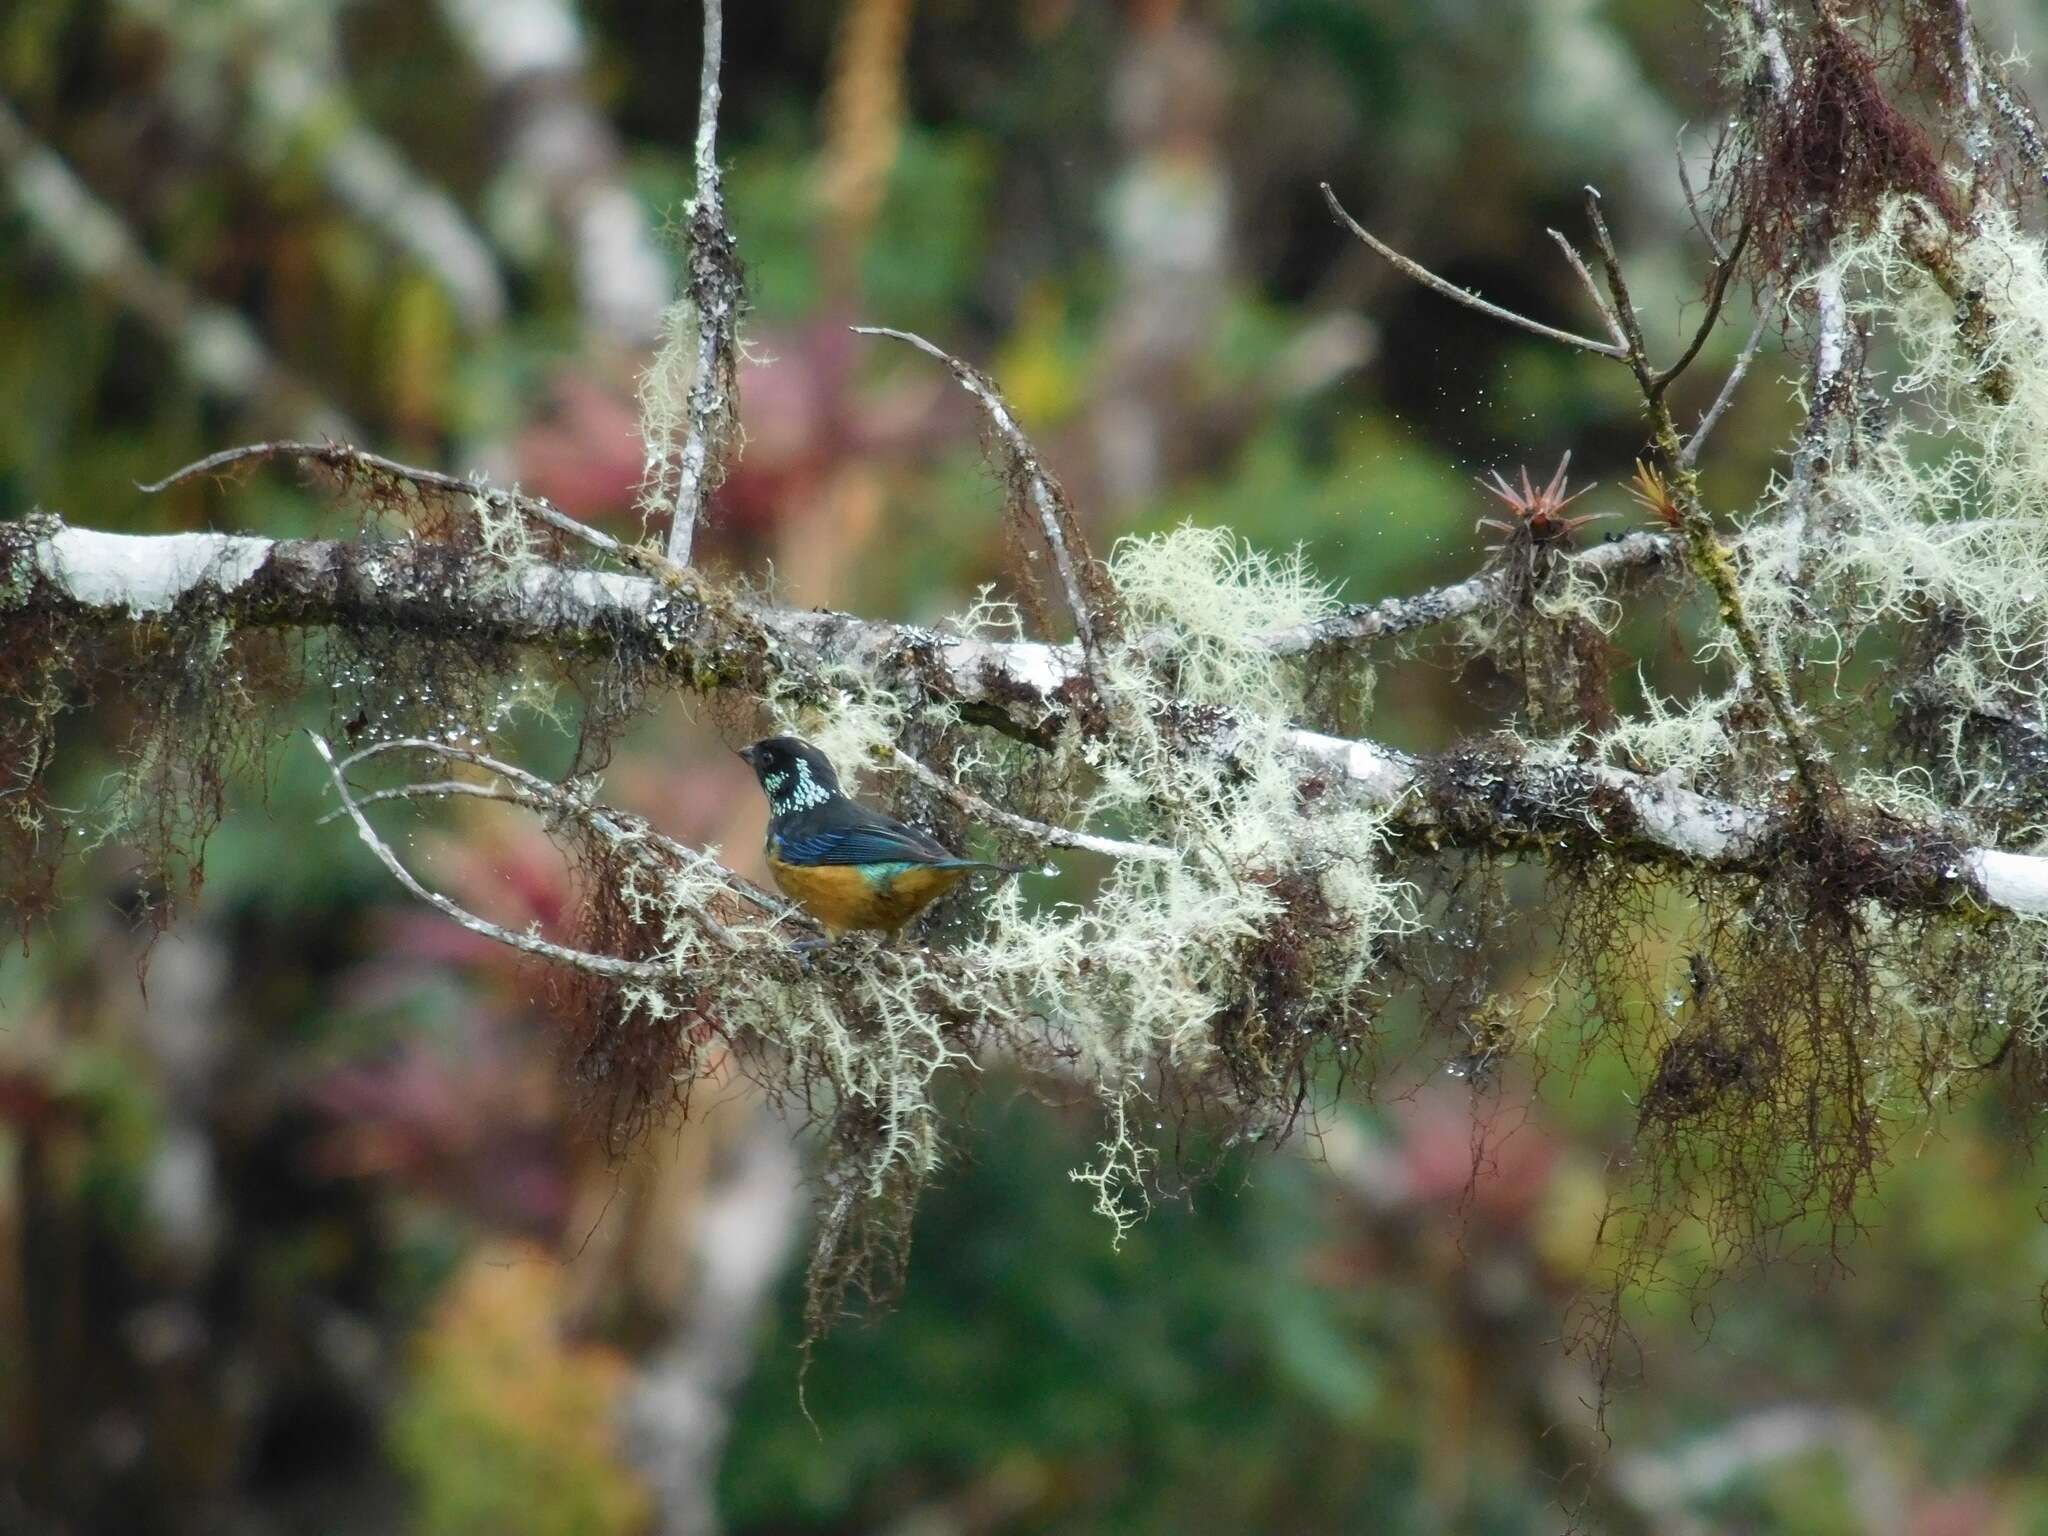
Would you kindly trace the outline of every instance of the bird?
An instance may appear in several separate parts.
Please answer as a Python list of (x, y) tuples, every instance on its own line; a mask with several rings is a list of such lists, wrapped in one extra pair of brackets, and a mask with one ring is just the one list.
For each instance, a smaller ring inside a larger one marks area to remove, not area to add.
[(752, 767), (770, 806), (764, 850), (770, 871), (779, 889), (824, 927), (831, 942), (856, 929), (893, 933), (972, 872), (1024, 873), (1027, 867), (959, 858), (926, 833), (845, 796), (832, 763), (818, 748), (794, 736), (775, 736), (739, 749), (738, 755)]

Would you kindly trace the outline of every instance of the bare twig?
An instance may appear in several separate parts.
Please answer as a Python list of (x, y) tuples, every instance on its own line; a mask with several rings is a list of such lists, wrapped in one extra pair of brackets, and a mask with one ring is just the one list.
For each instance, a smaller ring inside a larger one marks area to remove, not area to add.
[(676, 566), (690, 565), (695, 531), (709, 493), (723, 475), (723, 461), (737, 422), (737, 326), (741, 296), (734, 242), (726, 221), (716, 143), (722, 37), (722, 0), (703, 0), (703, 43), (698, 128), (695, 145), (696, 192), (689, 212), (686, 287), (696, 330), (696, 368), (690, 384), (684, 440), (678, 455), (667, 556)]
[(1759, 351), (1769, 320), (1771, 295), (1759, 294), (1759, 311), (1751, 332), (1721, 388), (1681, 450), (1678, 462), (1681, 467), (1690, 468), (1696, 464), (1700, 448), (1728, 408)]
[(136, 487), (144, 494), (154, 494), (202, 475), (220, 474), (243, 465), (279, 461), (317, 462), (331, 469), (357, 468), (392, 477), (440, 494), (481, 499), (497, 510), (514, 512), (598, 550), (628, 566), (656, 575), (680, 576), (680, 570), (654, 550), (627, 544), (566, 514), (544, 499), (493, 487), (477, 478), (460, 477), (441, 471), (411, 466), (341, 442), (276, 441), (245, 445), (216, 452), (176, 470), (157, 481)]
[(854, 333), (903, 341), (944, 364), (986, 413), (1025, 491), (1060, 577), (1063, 592), (1084, 654), (1092, 655), (1098, 646), (1104, 616), (1091, 601), (1080, 563), (1089, 558), (1085, 547), (1076, 549), (1080, 534), (1058, 484), (1046, 469), (1000, 392), (987, 376), (921, 336), (894, 328), (855, 326)]
[(1384, 243), (1367, 231), (1343, 208), (1329, 184), (1322, 183), (1323, 195), (1333, 214), (1351, 233), (1408, 277), (1447, 298), (1467, 306), (1500, 321), (1573, 348), (1608, 357), (1625, 358), (1626, 349), (1616, 341), (1603, 342), (1545, 324), (1495, 304), (1439, 276)]
[(1709, 295), (1706, 313), (1692, 341), (1677, 361), (1657, 375), (1653, 383), (1654, 392), (1660, 397), (1669, 387), (1695, 360), (1717, 323), (1728, 288), (1750, 234), (1750, 225), (1745, 222), (1727, 256), (1719, 261)]
[(1716, 262), (1725, 263), (1728, 259), (1727, 253), (1713, 230), (1710, 222), (1702, 215), (1696, 192), (1687, 169), (1683, 141), (1683, 130), (1681, 128), (1674, 157), (1676, 171), (1690, 218)]
[(942, 775), (900, 749), (888, 748), (878, 756), (883, 766), (900, 769), (980, 822), (1008, 829), (1043, 845), (1092, 852), (1115, 858), (1169, 862), (1180, 856), (1172, 849), (1157, 845), (1129, 842), (1071, 830), (1032, 820), (994, 805)]
[(1615, 346), (1626, 349), (1626, 337), (1606, 298), (1601, 292), (1592, 274), (1576, 249), (1560, 230), (1550, 228), (1545, 231), (1562, 252), (1585, 288), (1607, 328)]
[(354, 798), (331, 747), (323, 736), (307, 733), (330, 773), (336, 790), (362, 841), (406, 890), (472, 932), (513, 949), (612, 980), (661, 982), (673, 980), (673, 972), (664, 964), (591, 953), (548, 941), (533, 933), (516, 931), (482, 918), (418, 881), (377, 833)]
[[(482, 751), (428, 738), (394, 738), (369, 744), (342, 760), (343, 771), (364, 760), (390, 752), (420, 752), (479, 767), (506, 781), (506, 789), (457, 780), (408, 785), (357, 798), (365, 806), (381, 798), (419, 798), (446, 793), (502, 799), (554, 815), (582, 821), (616, 843), (643, 841), (719, 880), (731, 893), (780, 921), (815, 930), (816, 926), (803, 912), (717, 862), (702, 850), (662, 834), (638, 818), (595, 805), (533, 773)], [(731, 949), (741, 947), (735, 936), (723, 929), (709, 913), (700, 913), (714, 937)]]

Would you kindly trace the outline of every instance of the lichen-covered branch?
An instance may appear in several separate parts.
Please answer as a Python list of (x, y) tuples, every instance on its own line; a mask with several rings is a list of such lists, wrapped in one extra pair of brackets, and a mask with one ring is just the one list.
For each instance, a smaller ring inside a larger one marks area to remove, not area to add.
[[(726, 218), (716, 136), (721, 94), (722, 0), (704, 0), (698, 126), (694, 153), (696, 188), (686, 223), (685, 296), (672, 309), (663, 344), (642, 391), (649, 410), (650, 496), (664, 505), (671, 519), (667, 541), (667, 557), (678, 566), (690, 565), (696, 531), (709, 496), (720, 481), (738, 430), (737, 403), (738, 328), (743, 294), (736, 249)], [(671, 395), (685, 370), (688, 377), (679, 421), (664, 420), (675, 412)]]
[[(1085, 675), (1076, 647), (964, 636), (826, 612), (722, 606), (645, 577), (532, 564), (492, 587), (486, 556), (422, 560), (422, 545), (264, 539), (224, 535), (123, 536), (76, 530), (43, 518), (26, 540), (0, 541), (0, 587), (10, 607), (121, 625), (190, 609), (249, 626), (385, 625), (414, 633), (448, 625), (548, 647), (630, 647), (691, 688), (768, 688), (785, 675), (851, 668), (1028, 734), (1066, 713), (1070, 688)], [(1301, 761), (1300, 775), (1389, 814), (1391, 835), (1423, 847), (1470, 847), (1543, 856), (1564, 847), (1705, 870), (1754, 870), (1777, 854), (1783, 813), (1776, 807), (1736, 805), (1621, 768), (1522, 761), (1506, 753), (1418, 757), (1359, 740), (1293, 728), (1279, 739)], [(1872, 898), (1908, 910), (1940, 910), (1973, 902), (2025, 916), (2048, 916), (2048, 858), (1992, 848), (1958, 848), (1900, 822), (1892, 849), (1873, 848), (1861, 888)], [(1212, 713), (1186, 744), (1227, 758), (1246, 744), (1229, 717)], [(450, 587), (467, 592), (451, 612)], [(1127, 847), (1097, 850), (1146, 859)]]

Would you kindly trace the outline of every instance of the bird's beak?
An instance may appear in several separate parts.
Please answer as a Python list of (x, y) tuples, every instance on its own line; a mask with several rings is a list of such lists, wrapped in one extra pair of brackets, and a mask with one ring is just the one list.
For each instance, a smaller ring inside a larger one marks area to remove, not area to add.
[(752, 746), (744, 748), (734, 749), (735, 755), (752, 767), (756, 766)]

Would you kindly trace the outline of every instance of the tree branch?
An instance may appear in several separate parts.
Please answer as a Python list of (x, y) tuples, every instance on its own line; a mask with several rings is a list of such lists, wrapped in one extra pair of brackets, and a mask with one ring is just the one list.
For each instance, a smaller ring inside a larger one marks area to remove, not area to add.
[(723, 475), (723, 460), (737, 425), (737, 332), (741, 293), (734, 241), (727, 224), (716, 147), (717, 119), (721, 96), (719, 74), (722, 49), (722, 0), (703, 0), (703, 40), (698, 129), (695, 144), (696, 191), (689, 214), (686, 291), (695, 327), (696, 359), (688, 395), (684, 440), (678, 453), (666, 555), (677, 567), (691, 564), (694, 534), (709, 494)]
[(418, 881), (376, 832), (350, 790), (342, 768), (325, 737), (308, 732), (313, 745), (328, 768), (337, 793), (357, 831), (359, 838), (407, 891), (473, 933), (519, 951), (607, 979), (653, 982), (673, 981), (672, 968), (655, 962), (636, 961), (578, 950), (543, 939), (536, 934), (512, 930), (486, 920)]
[(591, 547), (632, 568), (672, 578), (682, 578), (683, 571), (654, 550), (629, 544), (565, 514), (545, 499), (492, 487), (478, 478), (457, 477), (446, 472), (406, 465), (381, 455), (338, 442), (275, 441), (245, 445), (220, 451), (175, 470), (158, 481), (136, 487), (145, 494), (155, 494), (201, 475), (220, 475), (242, 466), (283, 460), (316, 463), (337, 471), (364, 471), (397, 479), (434, 494), (478, 499), (496, 510), (512, 512)]
[(919, 335), (886, 327), (855, 326), (854, 333), (903, 341), (946, 365), (962, 388), (981, 405), (1024, 485), (1024, 489), (1059, 575), (1063, 594), (1084, 654), (1092, 656), (1099, 645), (1100, 616), (1089, 600), (1080, 563), (1089, 558), (1086, 548), (1075, 549), (1079, 534), (1058, 484), (1049, 474), (1003, 397), (988, 377)]
[[(644, 577), (537, 566), (480, 593), (450, 582), (448, 567), (437, 564), (430, 592), (409, 582), (404, 561), (418, 546), (366, 546), (217, 535), (127, 536), (84, 532), (47, 518), (1, 531), (0, 586), (14, 609), (116, 624), (157, 618), (195, 602), (244, 624), (315, 626), (344, 622), (399, 630), (453, 628), (554, 647), (633, 645), (665, 661), (694, 687), (747, 686), (786, 671), (844, 666), (895, 679), (928, 699), (1026, 728), (1063, 712), (1061, 691), (1083, 674), (1075, 646), (949, 637), (932, 630), (829, 613), (756, 608), (737, 614)], [(1418, 758), (1375, 744), (1300, 729), (1285, 738), (1308, 776), (1394, 814), (1389, 834), (1427, 846), (1471, 846), (1541, 855), (1564, 843), (1625, 858), (1731, 872), (1754, 871), (1775, 858), (1781, 820), (1772, 808), (1737, 805), (1627, 770), (1582, 764), (1550, 767), (1481, 753)], [(2029, 917), (2048, 917), (2048, 856), (1958, 846), (1934, 878), (1914, 856), (1938, 841), (1900, 824), (1900, 854), (1878, 854), (1864, 891), (1900, 911), (1986, 906)], [(1232, 721), (1213, 720), (1203, 749), (1228, 754), (1239, 744)]]
[(1772, 296), (1767, 292), (1759, 295), (1758, 315), (1751, 332), (1721, 388), (1684, 445), (1679, 456), (1679, 466), (1690, 468), (1697, 463), (1699, 451), (1728, 408), (1759, 351), (1769, 320)]
[(1343, 208), (1328, 182), (1321, 186), (1326, 201), (1336, 219), (1366, 245), (1413, 280), (1443, 296), (1503, 322), (1573, 348), (1612, 358), (1624, 358), (1626, 350), (1617, 342), (1603, 342), (1545, 324), (1495, 304), (1440, 277), (1384, 243), (1367, 231)]

